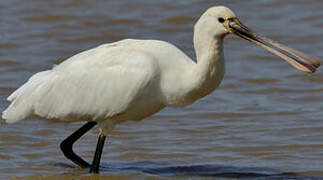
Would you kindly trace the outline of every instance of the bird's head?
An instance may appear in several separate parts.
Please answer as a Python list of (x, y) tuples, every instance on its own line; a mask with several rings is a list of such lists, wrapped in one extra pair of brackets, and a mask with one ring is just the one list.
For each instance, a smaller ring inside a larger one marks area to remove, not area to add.
[(208, 9), (201, 17), (195, 27), (195, 31), (199, 30), (204, 32), (209, 37), (217, 39), (223, 39), (226, 35), (230, 34), (234, 34), (244, 39), (254, 43), (264, 48), (270, 52), (280, 57), (288, 62), (296, 68), (302, 71), (309, 73), (314, 73), (319, 66), (320, 66), (320, 62), (319, 58), (311, 56), (302, 52), (297, 51), (293, 49), (287, 47), (270, 39), (261, 36), (252, 32), (249, 28), (242, 24), (233, 12), (229, 8), (222, 6), (216, 6)]

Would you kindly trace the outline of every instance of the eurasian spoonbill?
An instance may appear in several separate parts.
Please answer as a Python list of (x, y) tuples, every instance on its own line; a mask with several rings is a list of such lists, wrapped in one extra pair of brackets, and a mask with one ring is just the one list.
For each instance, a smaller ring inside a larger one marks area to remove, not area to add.
[[(308, 73), (313, 73), (320, 65), (319, 59), (289, 48), (271, 40), (260, 36), (254, 33), (240, 22), (234, 13), (228, 8), (221, 6), (209, 8), (200, 18), (194, 26), (194, 45), (197, 61), (193, 61), (179, 49), (173, 45), (164, 41), (127, 39), (112, 43), (102, 45), (75, 55), (50, 70), (37, 73), (8, 97), (12, 104), (2, 113), (2, 117), (8, 123), (14, 123), (32, 117), (69, 122), (76, 121), (87, 121), (87, 123), (63, 141), (60, 146), (65, 156), (81, 167), (90, 167), (90, 172), (98, 173), (100, 161), (106, 135), (118, 124), (130, 120), (141, 120), (156, 113), (165, 107), (184, 107), (209, 94), (218, 87), (223, 78), (225, 66), (223, 54), (223, 40), (226, 35), (233, 34), (256, 44), (279, 56), (298, 69)], [(91, 165), (74, 153), (72, 149), (73, 143), (98, 123), (100, 130), (96, 151)]]

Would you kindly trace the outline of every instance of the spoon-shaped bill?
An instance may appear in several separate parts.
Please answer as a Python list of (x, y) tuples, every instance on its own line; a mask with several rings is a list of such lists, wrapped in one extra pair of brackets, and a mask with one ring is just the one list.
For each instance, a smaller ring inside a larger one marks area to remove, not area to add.
[(320, 62), (319, 58), (311, 56), (299, 51), (292, 49), (274, 41), (268, 38), (263, 37), (256, 34), (251, 31), (245, 26), (237, 19), (233, 19), (235, 20), (230, 21), (228, 25), (232, 33), (236, 34), (240, 37), (252, 42), (264, 48), (270, 52), (280, 57), (288, 62), (296, 68), (302, 71), (309, 73), (314, 73), (319, 66), (320, 66)]

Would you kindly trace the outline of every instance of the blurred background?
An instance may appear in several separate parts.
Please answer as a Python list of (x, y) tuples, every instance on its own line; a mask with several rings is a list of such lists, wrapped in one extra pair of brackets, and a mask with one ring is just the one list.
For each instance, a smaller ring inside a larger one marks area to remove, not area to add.
[[(306, 176), (323, 176), (323, 69), (318, 69), (317, 74), (309, 75), (295, 69), (287, 63), (246, 41), (230, 35), (225, 41), (226, 75), (221, 85), (214, 93), (183, 109), (165, 109), (159, 113), (141, 122), (130, 122), (117, 126), (106, 144), (101, 163), (107, 170), (93, 178), (140, 179), (158, 179), (164, 176), (155, 176), (135, 171), (112, 171), (108, 167), (122, 167), (132, 163), (134, 167), (160, 165), (170, 166), (193, 165), (207, 165), (232, 166), (240, 168), (248, 168), (257, 167), (273, 169), (283, 172), (292, 172)], [(122, 1), (102, 0), (0, 0), (0, 112), (4, 110), (8, 104), (6, 97), (29, 78), (34, 73), (52, 68), (52, 66), (77, 53), (87, 49), (126, 38), (151, 39), (163, 40), (174, 44), (195, 60), (195, 56), (192, 41), (194, 24), (207, 8), (217, 5), (225, 5), (232, 9), (244, 24), (256, 32), (294, 48), (316, 56), (323, 57), (323, 1), (307, 0), (282, 1), (278, 0), (251, 0), (247, 1), (229, 0), (219, 0), (215, 1), (199, 0), (174, 1), (170, 0), (126, 0)], [(0, 179), (12, 178), (17, 179), (91, 179), (86, 170), (79, 169), (62, 155), (59, 148), (59, 143), (84, 123), (54, 123), (33, 119), (10, 125), (0, 123)], [(97, 131), (92, 131), (76, 144), (75, 150), (90, 161), (97, 141)], [(169, 171), (167, 178), (186, 178), (191, 176), (178, 176)]]

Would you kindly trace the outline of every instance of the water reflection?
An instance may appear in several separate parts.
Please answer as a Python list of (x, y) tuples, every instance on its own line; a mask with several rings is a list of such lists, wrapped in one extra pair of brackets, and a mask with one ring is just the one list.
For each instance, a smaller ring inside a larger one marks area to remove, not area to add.
[[(146, 162), (140, 162), (129, 164), (103, 164), (100, 170), (102, 175), (97, 175), (91, 176), (91, 180), (102, 179), (103, 177), (110, 178), (114, 176), (112, 175), (118, 176), (118, 174), (127, 174), (129, 175), (139, 173), (143, 175), (145, 174), (150, 175), (155, 175), (153, 179), (166, 178), (174, 178), (178, 179), (193, 178), (212, 178), (210, 179), (216, 178), (217, 179), (222, 178), (226, 179), (230, 178), (266, 180), (292, 179), (295, 180), (318, 180), (323, 178), (323, 177), (308, 176), (287, 172), (283, 172), (276, 170), (267, 168), (247, 167), (242, 167), (226, 166), (206, 164), (204, 165), (179, 165), (175, 166), (164, 164), (145, 161)], [(72, 177), (79, 179), (88, 179), (89, 175), (85, 172), (89, 169), (83, 169), (73, 176), (65, 174), (51, 177), (55, 178), (66, 178), (68, 179)], [(66, 168), (72, 168), (67, 164), (55, 164), (55, 166), (60, 166)], [(31, 176), (29, 177), (24, 177), (27, 179), (35, 179), (45, 176)], [(46, 178), (51, 179), (49, 174)], [(19, 177), (14, 179), (20, 179)]]

